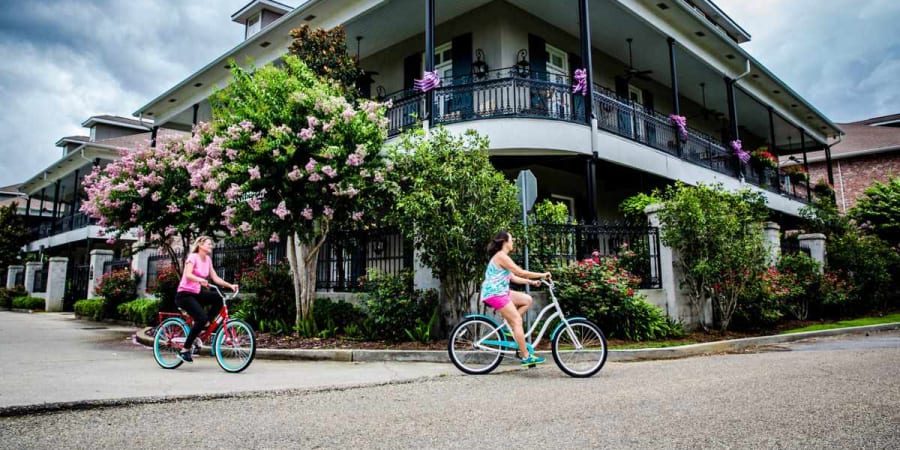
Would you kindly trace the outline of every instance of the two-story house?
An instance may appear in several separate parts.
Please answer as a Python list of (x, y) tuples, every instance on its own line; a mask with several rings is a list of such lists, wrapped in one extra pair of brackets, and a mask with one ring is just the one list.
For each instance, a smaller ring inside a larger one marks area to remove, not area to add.
[[(184, 130), (211, 117), (207, 96), (230, 81), (230, 61), (260, 65), (280, 60), (291, 43), (290, 31), (303, 25), (327, 29), (341, 24), (346, 30), (350, 51), (356, 53), (368, 75), (360, 84), (360, 92), (381, 100), (391, 100), (389, 136), (395, 136), (407, 127), (443, 125), (455, 133), (471, 127), (489, 138), (493, 165), (513, 179), (520, 170), (529, 169), (537, 178), (539, 199), (548, 198), (567, 203), (572, 216), (587, 224), (618, 218), (617, 205), (625, 198), (678, 180), (689, 184), (720, 183), (731, 190), (746, 187), (763, 192), (770, 208), (788, 222), (808, 200), (808, 185), (790, 182), (775, 169), (759, 168), (741, 161), (742, 152), (764, 147), (776, 155), (813, 152), (825, 148), (830, 138), (843, 134), (841, 129), (741, 47), (751, 36), (709, 0), (340, 0), (306, 0), (294, 9), (273, 1), (253, 0), (231, 18), (245, 27), (245, 40), (139, 108), (133, 115), (154, 121), (154, 132), (164, 128)], [(426, 93), (412, 88), (425, 72), (437, 72), (442, 84)], [(686, 125), (682, 131), (673, 116), (685, 117)], [(741, 140), (741, 152), (730, 143)]]

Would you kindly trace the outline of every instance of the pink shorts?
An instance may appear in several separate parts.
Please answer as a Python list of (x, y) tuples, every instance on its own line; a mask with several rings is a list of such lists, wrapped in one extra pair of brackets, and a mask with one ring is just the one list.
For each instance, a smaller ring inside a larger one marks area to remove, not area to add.
[(506, 306), (510, 301), (510, 297), (508, 293), (507, 294), (491, 296), (482, 300), (486, 304), (496, 310), (499, 310)]

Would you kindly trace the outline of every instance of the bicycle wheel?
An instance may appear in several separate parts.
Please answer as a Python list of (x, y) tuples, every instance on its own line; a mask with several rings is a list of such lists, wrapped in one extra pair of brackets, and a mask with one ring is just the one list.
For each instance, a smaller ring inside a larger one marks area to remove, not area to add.
[(178, 356), (178, 352), (182, 350), (189, 328), (182, 319), (174, 318), (170, 318), (163, 321), (159, 326), (155, 335), (153, 348), (155, 360), (162, 368), (169, 369), (174, 369), (180, 366), (184, 361)]
[(598, 326), (585, 319), (574, 319), (569, 321), (570, 330), (564, 326), (557, 331), (552, 343), (552, 352), (555, 362), (562, 371), (573, 377), (590, 377), (600, 370), (606, 362), (608, 351), (606, 338)]
[(502, 353), (498, 350), (476, 347), (476, 343), (482, 340), (503, 341), (504, 337), (494, 328), (498, 327), (493, 323), (485, 319), (477, 317), (466, 318), (456, 326), (451, 333), (448, 345), (449, 358), (457, 368), (465, 373), (475, 375), (488, 373), (494, 370), (500, 363), (502, 359)]
[(239, 319), (231, 319), (217, 332), (213, 339), (213, 349), (217, 362), (223, 370), (233, 373), (241, 372), (249, 366), (254, 358), (256, 350), (255, 337), (253, 330), (247, 323)]

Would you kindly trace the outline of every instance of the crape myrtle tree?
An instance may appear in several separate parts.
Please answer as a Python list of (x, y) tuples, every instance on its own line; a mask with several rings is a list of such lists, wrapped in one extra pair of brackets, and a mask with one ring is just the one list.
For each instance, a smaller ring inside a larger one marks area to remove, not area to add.
[(214, 116), (204, 142), (217, 142), (223, 153), (222, 163), (213, 170), (206, 192), (224, 206), (224, 224), (232, 235), (253, 237), (261, 248), (268, 241), (286, 240), (288, 259), (294, 285), (298, 323), (310, 317), (315, 295), (317, 254), (331, 230), (361, 227), (369, 217), (367, 212), (376, 207), (384, 195), (386, 172), (392, 168), (380, 152), (386, 133), (385, 106), (365, 100), (357, 106), (350, 104), (337, 84), (319, 78), (297, 56), (287, 55), (281, 68), (268, 65), (258, 69), (232, 68), (233, 82), (210, 98)]
[(492, 166), (487, 155), (488, 140), (471, 129), (460, 135), (453, 135), (441, 126), (426, 134), (421, 130), (406, 132), (391, 150), (390, 157), (397, 165), (391, 176), (398, 186), (393, 209), (394, 219), (407, 239), (412, 241), (424, 265), (430, 268), (440, 282), (440, 298), (442, 326), (453, 325), (470, 310), (470, 299), (475, 295), (487, 261), (485, 247), (493, 235), (513, 223), (518, 216), (519, 207), (516, 201), (514, 185)]
[(201, 141), (206, 132), (205, 125), (199, 125), (190, 139), (161, 137), (155, 148), (143, 145), (134, 150), (121, 150), (121, 158), (104, 166), (95, 166), (92, 172), (85, 176), (83, 185), (87, 199), (81, 206), (81, 210), (91, 217), (97, 219), (112, 243), (124, 233), (136, 228), (141, 248), (157, 247), (166, 251), (173, 265), (181, 273), (183, 261), (177, 257), (175, 247), (187, 249), (195, 236), (222, 234), (225, 230), (222, 220), (224, 209), (208, 191), (220, 184), (212, 178), (214, 170), (222, 164), (220, 147), (216, 142), (205, 146)]
[[(758, 278), (766, 266), (766, 251), (763, 238), (762, 223), (768, 214), (762, 193), (745, 190), (730, 192), (718, 185), (707, 185), (689, 186), (678, 183), (667, 188), (661, 196), (665, 206), (658, 215), (662, 226), (660, 241), (678, 251), (683, 275), (681, 285), (687, 289), (692, 309), (699, 316), (707, 299), (711, 299), (719, 326), (722, 331), (727, 330), (741, 294), (751, 281)], [(706, 330), (706, 324), (700, 323)]]

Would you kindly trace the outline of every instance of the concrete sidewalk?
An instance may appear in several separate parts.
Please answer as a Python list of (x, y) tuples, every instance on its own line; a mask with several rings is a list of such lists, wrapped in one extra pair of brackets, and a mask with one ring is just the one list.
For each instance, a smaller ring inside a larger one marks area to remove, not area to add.
[[(625, 350), (609, 350), (608, 361), (622, 362), (681, 358), (702, 355), (740, 351), (760, 347), (781, 344), (810, 338), (851, 334), (862, 334), (878, 331), (900, 329), (900, 323), (885, 324), (788, 334), (718, 341), (672, 347)], [(372, 350), (350, 349), (270, 349), (258, 348), (255, 358), (278, 360), (313, 361), (374, 362), (413, 362), (450, 363), (447, 350)], [(136, 333), (136, 338), (139, 343), (152, 347), (153, 339), (145, 333), (146, 328)]]

